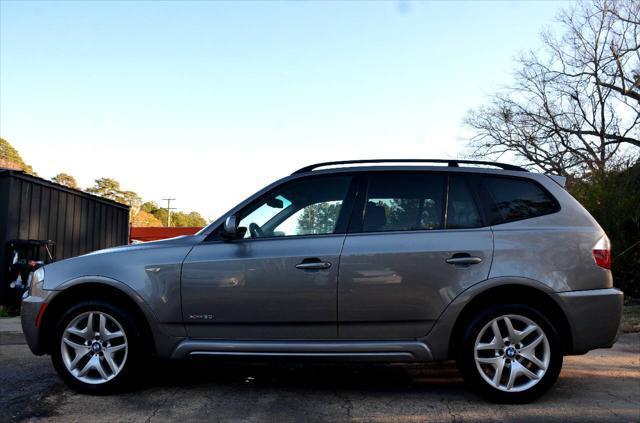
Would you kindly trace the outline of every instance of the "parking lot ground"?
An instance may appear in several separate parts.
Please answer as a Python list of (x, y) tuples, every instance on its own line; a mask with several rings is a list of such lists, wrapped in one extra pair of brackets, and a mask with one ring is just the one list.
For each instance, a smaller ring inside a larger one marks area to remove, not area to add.
[(556, 421), (587, 421), (640, 422), (640, 334), (624, 334), (612, 349), (595, 350), (584, 356), (567, 357), (560, 379), (548, 394), (531, 405), (499, 405), (487, 403), (465, 387), (453, 363), (423, 365), (295, 364), (283, 362), (261, 364), (202, 361), (177, 362), (153, 361), (140, 379), (140, 386), (131, 392), (101, 397), (79, 395), (66, 388), (55, 374), (48, 356), (36, 357), (31, 354), (20, 333), (1, 333), (0, 338), (0, 421), (109, 422), (221, 421), (242, 422), (303, 422), (326, 421), (383, 422)]

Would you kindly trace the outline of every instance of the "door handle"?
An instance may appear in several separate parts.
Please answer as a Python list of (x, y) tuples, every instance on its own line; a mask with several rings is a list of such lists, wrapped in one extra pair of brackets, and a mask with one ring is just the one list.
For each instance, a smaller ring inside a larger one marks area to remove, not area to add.
[(454, 255), (450, 258), (446, 259), (446, 263), (456, 265), (465, 265), (478, 264), (482, 262), (482, 258), (473, 256), (465, 253), (459, 253)]
[(294, 266), (298, 269), (303, 270), (320, 270), (327, 269), (331, 267), (331, 262), (325, 262), (321, 261), (318, 259), (305, 259), (300, 263)]

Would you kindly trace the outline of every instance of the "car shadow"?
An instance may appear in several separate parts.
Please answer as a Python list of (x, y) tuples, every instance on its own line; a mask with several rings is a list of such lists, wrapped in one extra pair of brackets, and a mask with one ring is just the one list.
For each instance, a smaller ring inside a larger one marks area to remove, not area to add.
[(271, 360), (267, 362), (237, 361), (220, 361), (212, 359), (195, 359), (176, 361), (155, 359), (148, 363), (143, 370), (138, 389), (155, 388), (163, 386), (179, 386), (185, 388), (211, 384), (224, 385), (238, 385), (268, 388), (296, 388), (339, 389), (343, 390), (413, 388), (430, 386), (442, 388), (448, 386), (463, 388), (464, 382), (456, 367), (454, 362), (419, 364), (336, 363), (328, 362)]

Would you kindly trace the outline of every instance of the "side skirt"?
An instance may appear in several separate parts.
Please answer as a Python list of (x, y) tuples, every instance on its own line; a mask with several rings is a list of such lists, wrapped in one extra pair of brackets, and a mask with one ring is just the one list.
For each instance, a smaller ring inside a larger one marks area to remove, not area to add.
[(425, 362), (432, 361), (432, 356), (430, 350), (424, 343), (417, 341), (301, 341), (251, 341), (186, 339), (180, 342), (172, 353), (171, 358), (176, 359), (198, 356), (220, 357), (224, 358), (241, 357), (270, 358), (285, 357), (336, 360), (369, 361), (386, 362)]

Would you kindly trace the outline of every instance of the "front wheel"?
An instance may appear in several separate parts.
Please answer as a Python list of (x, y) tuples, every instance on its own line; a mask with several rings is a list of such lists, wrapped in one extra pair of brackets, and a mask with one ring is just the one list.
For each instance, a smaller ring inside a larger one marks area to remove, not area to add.
[(489, 308), (477, 314), (467, 327), (458, 354), (458, 365), (466, 381), (484, 396), (496, 402), (522, 403), (531, 401), (548, 391), (557, 379), (561, 368), (563, 358), (558, 334), (551, 323), (538, 311), (526, 305), (504, 305)]
[(68, 386), (82, 393), (97, 394), (112, 392), (126, 386), (131, 378), (131, 374), (140, 357), (141, 347), (137, 330), (134, 321), (126, 311), (104, 301), (86, 301), (71, 307), (62, 317), (56, 329), (52, 355), (52, 359), (55, 369)]

